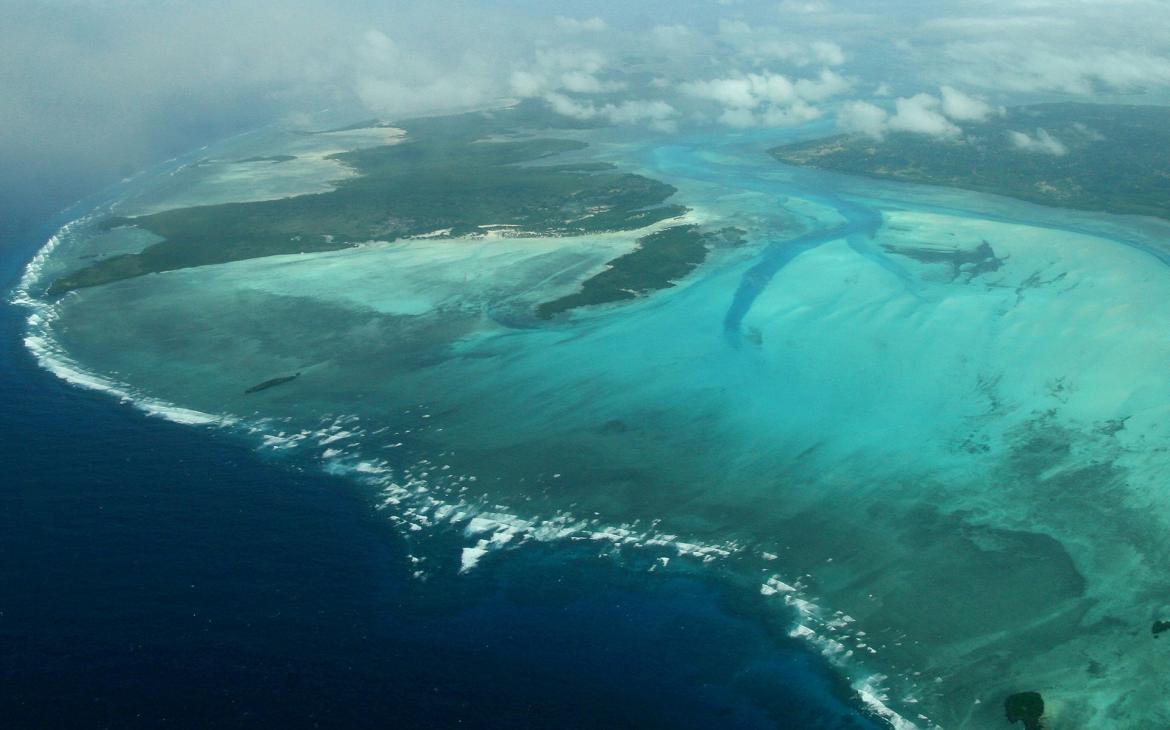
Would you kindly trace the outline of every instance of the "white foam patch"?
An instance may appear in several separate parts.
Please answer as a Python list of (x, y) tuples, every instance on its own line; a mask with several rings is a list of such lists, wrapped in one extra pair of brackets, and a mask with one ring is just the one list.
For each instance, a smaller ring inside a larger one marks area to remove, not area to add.
[(236, 419), (230, 416), (211, 414), (184, 407), (138, 392), (128, 384), (88, 371), (66, 354), (63, 348), (52, 338), (52, 326), (59, 315), (58, 305), (40, 299), (32, 295), (31, 290), (40, 285), (45, 269), (50, 257), (74, 229), (86, 225), (96, 212), (65, 225), (47, 241), (26, 266), (19, 283), (10, 300), (14, 304), (30, 310), (26, 320), (26, 332), (23, 342), (41, 367), (67, 382), (80, 388), (106, 393), (152, 416), (160, 417), (179, 424), (205, 426), (223, 426), (235, 423)]
[[(65, 355), (44, 335), (28, 334), (23, 341), (41, 367), (67, 382), (81, 388), (105, 393), (150, 415), (180, 424), (203, 426), (225, 426), (235, 424), (238, 419), (228, 415), (211, 414), (183, 407), (138, 393), (128, 385), (85, 370)], [(30, 329), (37, 326), (30, 321)]]
[[(887, 704), (889, 700), (885, 693), (880, 686), (880, 682), (885, 678), (881, 675), (873, 675), (854, 685), (855, 690), (860, 698), (871, 710), (891, 724), (894, 730), (918, 730), (919, 726), (891, 709)], [(931, 728), (936, 728), (937, 726), (927, 724)], [(920, 719), (926, 719), (920, 715)]]
[(463, 547), (461, 555), (461, 562), (460, 573), (466, 573), (475, 568), (479, 561), (488, 551), (488, 540), (481, 540), (473, 547)]
[[(785, 605), (796, 612), (797, 618), (788, 636), (805, 642), (848, 676), (863, 677), (854, 681), (853, 687), (864, 704), (898, 730), (917, 730), (918, 726), (889, 707), (889, 700), (881, 684), (887, 677), (880, 674), (866, 673), (862, 664), (856, 661), (856, 651), (860, 650), (869, 655), (877, 654), (877, 650), (864, 641), (867, 632), (859, 630), (851, 633), (840, 633), (856, 622), (852, 617), (838, 612), (826, 619), (826, 611), (805, 593), (807, 587), (799, 580), (791, 584), (783, 581), (776, 575), (772, 575), (760, 587), (760, 594), (766, 598), (782, 597)], [(931, 727), (927, 718), (920, 716)], [(826, 634), (839, 634), (833, 637)]]

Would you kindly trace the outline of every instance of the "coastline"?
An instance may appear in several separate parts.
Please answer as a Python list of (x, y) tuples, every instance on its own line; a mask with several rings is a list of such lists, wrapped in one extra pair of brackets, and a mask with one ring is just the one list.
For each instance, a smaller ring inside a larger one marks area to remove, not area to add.
[[(595, 520), (580, 520), (566, 513), (543, 520), (529, 520), (508, 512), (481, 512), (469, 503), (445, 503), (427, 495), (419, 499), (416, 482), (401, 484), (386, 478), (390, 470), (385, 464), (353, 460), (340, 452), (315, 463), (323, 475), (339, 475), (380, 495), (379, 510), (391, 510), (389, 519), (409, 545), (416, 534), (414, 518), (441, 515), (450, 527), (436, 529), (440, 541), (453, 534), (474, 545), (462, 548), (466, 557), (470, 549), (475, 556), (463, 573), (477, 567), (478, 560), (489, 552), (541, 546), (554, 549), (561, 544), (572, 553), (584, 540), (608, 552), (615, 570), (632, 577), (637, 570), (624, 564), (630, 550), (668, 550), (666, 557), (694, 561), (680, 574), (725, 587), (737, 585), (743, 599), (760, 594), (760, 587), (743, 581), (743, 576), (721, 575), (708, 565), (744, 553), (743, 547), (734, 543), (711, 545), (633, 529), (626, 525), (604, 525)], [(150, 416), (180, 425), (222, 430), (259, 452), (284, 452), (304, 442), (329, 442), (341, 429), (344, 417), (315, 433), (288, 433), (263, 420), (250, 422), (231, 415), (204, 413), (138, 394), (131, 386), (88, 371), (70, 358), (49, 336), (57, 302), (44, 302), (30, 293), (47, 258), (59, 245), (71, 226), (85, 220), (85, 215), (66, 223), (29, 258), (7, 303), (28, 312), (23, 329), (24, 346), (40, 368), (73, 387), (100, 393)], [(811, 656), (820, 657), (851, 686), (860, 707), (895, 728), (915, 728), (887, 706), (872, 672), (861, 672), (840, 662), (843, 646), (810, 640), (808, 632), (792, 629), (775, 636), (798, 641)], [(780, 614), (768, 602), (746, 613), (769, 624), (789, 625), (788, 615), (811, 619), (819, 609), (799, 597), (783, 594)], [(638, 552), (630, 558), (632, 563), (653, 559), (652, 568), (667, 565), (651, 555)], [(408, 552), (402, 559), (405, 564), (413, 563), (418, 556)], [(416, 573), (415, 580), (427, 577)]]
[[(472, 579), (488, 569), (506, 562), (498, 559), (500, 553), (525, 545), (531, 548), (576, 543), (620, 561), (631, 556), (669, 559), (673, 570), (682, 563), (686, 569), (692, 560), (696, 568), (705, 565), (715, 573), (723, 566), (747, 566), (741, 574), (756, 572), (761, 576), (759, 584), (745, 584), (745, 590), (762, 593), (761, 605), (775, 605), (778, 614), (786, 616), (789, 610), (806, 611), (800, 617), (800, 637), (823, 652), (846, 654), (849, 650), (866, 648), (839, 641), (812, 625), (809, 617), (817, 614), (816, 597), (800, 590), (799, 582), (791, 576), (766, 573), (767, 563), (748, 561), (767, 560), (764, 555), (755, 553), (750, 544), (730, 541), (706, 543), (673, 534), (667, 535), (645, 522), (634, 524), (614, 524), (613, 520), (586, 518), (587, 512), (571, 511), (546, 511), (542, 520), (534, 518), (541, 510), (514, 508), (524, 504), (517, 499), (503, 500), (503, 506), (458, 497), (459, 481), (454, 482), (454, 490), (437, 489), (428, 480), (428, 473), (447, 469), (447, 464), (439, 459), (444, 455), (415, 451), (413, 457), (404, 456), (411, 448), (403, 449), (403, 458), (372, 456), (370, 451), (358, 448), (363, 437), (375, 435), (377, 424), (367, 425), (354, 417), (334, 414), (318, 422), (273, 420), (262, 422), (239, 422), (230, 431), (248, 433), (245, 439), (261, 439), (261, 450), (282, 454), (281, 458), (296, 459), (306, 454), (316, 466), (362, 480), (368, 494), (379, 494), (384, 505), (383, 513), (390, 516), (410, 542), (420, 549), (411, 551), (408, 561), (419, 560), (417, 579), (436, 577), (449, 571), (456, 574), (461, 567)], [(1041, 223), (1037, 225), (1025, 215), (1014, 224), (999, 228), (975, 222), (969, 230), (966, 223), (936, 215), (922, 215), (923, 211), (911, 210), (903, 218), (923, 227), (924, 235), (944, 230), (938, 226), (951, 225), (951, 229), (976, 235), (997, 235), (1026, 248), (1017, 248), (1015, 261), (1027, 261), (1030, 254), (1041, 258), (1048, 243), (1044, 235), (1027, 233), (1029, 226), (1064, 231), (1066, 227)], [(761, 318), (775, 317), (776, 311), (789, 311), (787, 303), (793, 296), (806, 303), (820, 301), (814, 292), (820, 291), (827, 296), (832, 288), (828, 283), (809, 275), (814, 273), (806, 257), (801, 275), (788, 270), (782, 278), (789, 287), (796, 281), (820, 282), (819, 288), (772, 291), (753, 309), (757, 327)], [(887, 276), (891, 273), (870, 257), (843, 242), (817, 250), (818, 254), (830, 257), (821, 262), (821, 267), (848, 260), (850, 267), (870, 277)], [(643, 330), (649, 317), (661, 315), (670, 306), (657, 306), (640, 309), (631, 319), (629, 331)], [(454, 547), (436, 559), (437, 554), (426, 541), (437, 532), (454, 538)], [(1067, 267), (1079, 267), (1090, 274), (1098, 263), (1113, 261), (1114, 254), (1105, 251), (1107, 259), (1069, 258)], [(948, 290), (938, 295), (954, 304), (972, 300), (967, 290)], [(703, 281), (678, 294), (677, 301), (692, 298), (703, 291)], [(412, 416), (422, 424), (433, 415), (442, 416), (443, 410), (434, 411), (428, 406)], [(833, 608), (832, 601), (823, 601), (829, 607), (819, 610), (826, 625), (837, 620), (836, 614), (827, 615)], [(857, 675), (864, 675), (864, 663), (850, 658), (847, 666)], [(991, 695), (976, 694), (976, 699), (984, 702), (982, 718), (988, 717)], [(871, 701), (884, 702), (877, 692), (861, 684), (858, 690), (868, 694)], [(872, 207), (883, 208), (880, 192), (875, 190), (875, 200), (860, 199)], [(892, 649), (886, 663), (908, 656), (903, 650)], [(1003, 539), (1006, 533), (987, 530), (985, 539)], [(949, 691), (943, 687), (925, 701), (942, 703), (940, 692)], [(910, 300), (900, 296), (893, 301), (900, 307), (910, 306)], [(474, 478), (460, 472), (456, 465), (453, 477), (457, 480)], [(547, 365), (548, 360), (538, 359), (530, 364), (534, 369)], [(1085, 240), (1086, 249), (1113, 242), (1093, 242)], [(822, 184), (825, 179), (813, 175), (801, 178)], [(977, 204), (994, 208), (999, 204), (994, 201), (981, 201)], [(323, 462), (316, 461), (312, 454), (322, 449)], [(563, 328), (559, 328), (548, 337), (563, 337)], [(885, 288), (872, 288), (873, 295), (884, 295)], [(719, 296), (711, 299), (714, 308), (723, 303)], [(725, 529), (720, 535), (726, 537), (734, 533), (735, 529)], [(430, 425), (450, 426), (449, 421), (440, 424), (437, 417)], [(1020, 367), (1013, 358), (1002, 365)], [(1010, 514), (1007, 521), (992, 524), (1011, 527)], [(951, 195), (952, 202), (962, 203), (962, 197)], [(508, 557), (516, 559), (523, 553), (513, 551)], [(935, 202), (946, 202), (946, 196), (939, 195)], [(916, 191), (912, 199), (916, 201), (922, 196)], [(883, 319), (877, 323), (891, 325), (891, 321)], [(679, 164), (687, 162), (684, 155), (678, 159)], [(1011, 208), (1007, 208), (1006, 220), (1010, 220)], [(1029, 270), (1023, 269), (1019, 276), (1026, 276)], [(1135, 258), (1135, 254), (1123, 254), (1129, 259)], [(602, 321), (592, 331), (601, 330)], [(810, 567), (811, 572), (820, 572), (816, 567)], [(856, 188), (864, 190), (865, 186), (859, 183)], [(311, 391), (300, 396), (312, 396)], [(436, 563), (442, 567), (431, 569)]]

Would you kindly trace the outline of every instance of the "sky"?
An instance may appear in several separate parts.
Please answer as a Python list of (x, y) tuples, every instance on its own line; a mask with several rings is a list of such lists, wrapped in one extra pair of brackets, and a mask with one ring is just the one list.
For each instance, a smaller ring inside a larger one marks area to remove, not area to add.
[[(297, 124), (319, 109), (352, 110), (356, 119), (490, 106), (509, 99), (534, 98), (571, 117), (642, 126), (668, 135), (691, 125), (719, 125), (731, 129), (782, 127), (824, 118), (843, 130), (879, 136), (904, 131), (958, 139), (965, 124), (999, 113), (1004, 105), (1056, 99), (1164, 104), (1170, 97), (1170, 5), (1163, 0), (884, 0), (590, 0), (556, 3), (532, 0), (353, 0), (278, 2), (271, 0), (0, 0), (0, 234), (20, 222), (39, 219), (118, 179), (219, 137), (272, 122)], [(1021, 130), (1015, 142), (1022, 153), (1060, 154), (1061, 142), (1040, 130)]]

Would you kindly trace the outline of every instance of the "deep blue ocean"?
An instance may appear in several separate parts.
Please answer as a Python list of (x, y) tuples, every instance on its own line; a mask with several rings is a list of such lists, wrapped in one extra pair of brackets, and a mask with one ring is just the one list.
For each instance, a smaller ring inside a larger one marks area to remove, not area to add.
[[(0, 727), (9, 728), (447, 728), (874, 728), (847, 699), (841, 681), (819, 657), (792, 640), (771, 634), (712, 582), (686, 575), (649, 577), (589, 553), (547, 546), (497, 554), (468, 576), (437, 576), (426, 584), (411, 579), (402, 539), (355, 484), (264, 456), (230, 432), (196, 429), (150, 418), (104, 395), (75, 389), (38, 368), (21, 343), (24, 311), (5, 303), (0, 308)], [(0, 290), (9, 291), (25, 262), (62, 220), (17, 235), (0, 246)]]

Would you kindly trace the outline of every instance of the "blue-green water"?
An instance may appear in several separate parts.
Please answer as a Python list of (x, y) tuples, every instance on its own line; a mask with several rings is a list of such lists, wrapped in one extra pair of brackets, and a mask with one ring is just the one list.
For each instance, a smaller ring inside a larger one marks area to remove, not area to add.
[[(352, 483), (319, 474), (314, 464), (262, 456), (233, 433), (196, 430), (146, 416), (99, 393), (75, 389), (41, 369), (21, 344), (24, 310), (0, 307), (0, 459), (6, 467), (0, 497), (0, 711), (9, 728), (404, 727), (544, 728), (873, 727), (848, 700), (847, 689), (819, 657), (797, 642), (777, 637), (712, 583), (687, 575), (651, 581), (571, 547), (525, 553), (495, 569), (423, 583), (412, 578), (402, 538)], [(12, 278), (51, 229), (6, 244), (3, 274)]]
[[(530, 317), (534, 305), (573, 290), (580, 274), (629, 249), (635, 236), (376, 243), (343, 252), (261, 259), (145, 277), (73, 294), (51, 307), (31, 300), (30, 346), (46, 366), (180, 421), (225, 426), (272, 456), (346, 475), (403, 539), (412, 576), (424, 586), (469, 584), (549, 550), (584, 551), (654, 586), (694, 575), (718, 582), (745, 614), (823, 655), (872, 706), (893, 708), (903, 726), (993, 727), (1002, 721), (1002, 699), (1015, 690), (1043, 691), (1052, 720), (1074, 726), (1148, 727), (1163, 722), (1160, 646), (1147, 635), (1168, 594), (1159, 559), (1165, 548), (1167, 382), (1170, 270), (1164, 264), (1165, 223), (1062, 211), (971, 193), (885, 184), (778, 166), (762, 152), (776, 137), (707, 135), (663, 141), (598, 132), (592, 154), (672, 183), (694, 220), (746, 229), (747, 244), (714, 250), (705, 266), (674, 288), (629, 304), (600, 308), (545, 327)], [(38, 267), (45, 278), (97, 246), (83, 222), (66, 231)], [(999, 263), (984, 271), (966, 270), (898, 254), (897, 250), (972, 251), (987, 242)], [(253, 384), (295, 371), (297, 381), (257, 394), (244, 393)]]

